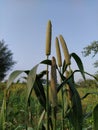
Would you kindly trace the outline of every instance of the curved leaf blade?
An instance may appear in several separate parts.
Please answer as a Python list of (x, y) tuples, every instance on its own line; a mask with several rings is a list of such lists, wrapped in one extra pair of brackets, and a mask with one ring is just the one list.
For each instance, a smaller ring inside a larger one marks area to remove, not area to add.
[(93, 94), (94, 94), (98, 95), (98, 92), (90, 92), (86, 93), (82, 98), (81, 96), (81, 100), (85, 99), (88, 95)]
[(28, 75), (27, 82), (27, 102), (28, 102), (32, 89), (34, 85), (36, 79), (36, 75), (37, 69), (39, 65), (38, 63), (37, 65), (33, 67), (30, 71)]
[(82, 75), (85, 81), (84, 69), (83, 64), (80, 58), (76, 53), (72, 53), (71, 56), (73, 57), (77, 64), (78, 68), (79, 68)]
[(7, 83), (7, 88), (8, 90), (10, 86), (13, 82), (21, 73), (26, 72), (22, 70), (17, 70), (13, 72), (12, 72), (9, 77)]
[(46, 60), (41, 61), (40, 64), (51, 65), (51, 60), (46, 59)]

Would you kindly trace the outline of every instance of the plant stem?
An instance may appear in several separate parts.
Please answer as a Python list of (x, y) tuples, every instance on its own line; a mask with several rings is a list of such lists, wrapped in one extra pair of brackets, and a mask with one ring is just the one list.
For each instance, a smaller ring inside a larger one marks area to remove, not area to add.
[[(62, 126), (62, 130), (64, 130), (64, 98), (63, 87), (62, 87), (61, 91), (62, 103), (62, 120), (61, 118)], [(60, 68), (60, 73), (61, 71), (61, 66)], [(62, 80), (60, 78), (61, 81), (59, 82), (62, 82)]]
[(63, 90), (63, 86), (61, 90), (62, 94), (62, 130), (64, 130), (64, 97)]
[[(47, 94), (46, 98), (47, 96), (46, 101), (46, 105), (47, 117), (47, 130), (49, 130), (49, 82), (48, 84), (49, 80), (49, 73), (48, 75), (49, 66), (47, 64), (47, 69), (46, 82), (47, 82), (46, 85), (46, 96)], [(48, 61), (48, 57), (47, 55), (47, 59)]]

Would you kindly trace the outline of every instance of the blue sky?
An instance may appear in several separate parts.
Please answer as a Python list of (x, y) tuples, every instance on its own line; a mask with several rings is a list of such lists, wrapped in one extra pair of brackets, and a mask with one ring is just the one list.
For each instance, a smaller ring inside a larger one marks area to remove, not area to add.
[[(93, 68), (93, 62), (98, 58), (96, 57), (92, 59), (92, 56), (87, 57), (85, 58), (83, 57), (81, 52), (85, 46), (86, 46), (95, 40), (98, 40), (98, 0), (0, 0), (0, 40), (4, 39), (6, 44), (8, 44), (10, 50), (12, 50), (14, 59), (17, 63), (12, 70), (20, 70), (31, 69), (33, 66), (41, 61), (46, 58), (45, 55), (45, 48), (46, 32), (46, 28), (48, 20), (51, 20), (52, 24), (52, 53), (50, 57), (50, 59), (53, 55), (55, 56), (56, 55), (55, 50), (55, 37), (57, 36), (58, 37), (61, 33), (62, 34), (67, 44), (70, 53), (74, 52), (78, 54), (82, 60), (86, 71), (92, 73), (90, 74), (94, 74), (97, 70)], [(73, 61), (73, 69), (77, 68), (76, 64)], [(8, 74), (11, 73), (10, 71)]]

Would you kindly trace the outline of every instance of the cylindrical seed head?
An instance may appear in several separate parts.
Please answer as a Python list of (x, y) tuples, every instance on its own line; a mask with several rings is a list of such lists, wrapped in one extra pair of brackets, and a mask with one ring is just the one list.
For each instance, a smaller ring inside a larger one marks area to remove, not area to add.
[(58, 66), (61, 67), (62, 65), (62, 60), (60, 48), (58, 39), (57, 36), (55, 40), (56, 52), (57, 56)]
[(65, 41), (62, 35), (59, 36), (61, 44), (63, 51), (66, 63), (66, 65), (70, 65), (71, 64), (70, 59), (70, 57), (68, 49)]
[(50, 55), (51, 51), (51, 41), (52, 29), (52, 25), (50, 20), (49, 20), (47, 25), (46, 36), (46, 54), (47, 56)]
[(52, 57), (52, 61), (51, 70), (51, 78), (50, 91), (51, 93), (50, 94), (51, 98), (50, 96), (51, 100), (50, 98), (53, 108), (54, 107), (57, 105), (57, 87), (56, 89), (57, 80), (56, 67), (56, 62), (55, 57)]

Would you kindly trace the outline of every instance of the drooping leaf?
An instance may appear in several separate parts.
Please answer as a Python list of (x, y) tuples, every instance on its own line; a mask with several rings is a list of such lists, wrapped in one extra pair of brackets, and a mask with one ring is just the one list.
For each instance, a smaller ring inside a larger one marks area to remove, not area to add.
[(81, 100), (82, 100), (88, 96), (88, 95), (93, 94), (97, 94), (98, 96), (98, 92), (90, 92), (86, 93), (82, 98), (81, 96)]
[(7, 82), (7, 88), (8, 90), (10, 86), (17, 77), (24, 72), (27, 73), (29, 71), (17, 70), (15, 71), (13, 71), (10, 75)]
[(84, 69), (83, 64), (80, 58), (76, 53), (72, 53), (71, 56), (72, 57), (73, 57), (76, 62), (79, 69), (85, 81)]
[(98, 78), (95, 76), (87, 72), (84, 73), (92, 77), (97, 81), (98, 81)]
[(39, 65), (38, 63), (37, 65), (32, 68), (29, 73), (27, 79), (27, 102), (28, 102), (31, 92), (35, 82), (36, 77), (37, 69)]
[(40, 64), (51, 65), (51, 60), (46, 59), (46, 60), (41, 61)]

